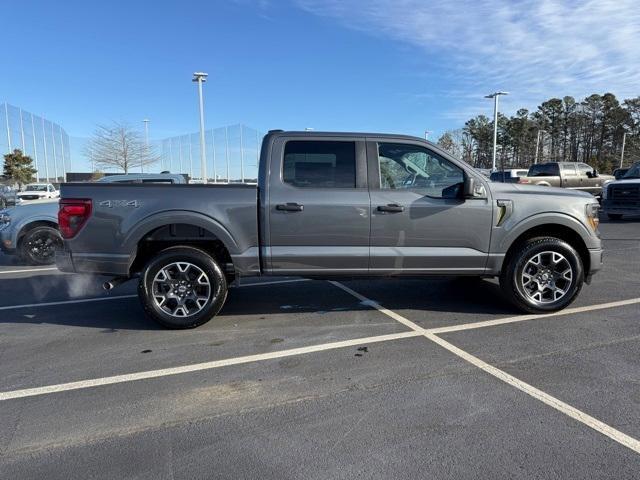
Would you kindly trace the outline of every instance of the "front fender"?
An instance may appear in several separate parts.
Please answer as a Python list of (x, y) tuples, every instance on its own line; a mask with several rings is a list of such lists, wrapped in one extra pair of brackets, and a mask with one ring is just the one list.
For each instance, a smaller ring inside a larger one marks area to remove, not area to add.
[(495, 235), (492, 237), (496, 239), (496, 244), (492, 246), (492, 252), (501, 253), (506, 253), (510, 246), (524, 233), (530, 229), (547, 225), (560, 225), (569, 228), (578, 234), (584, 242), (587, 248), (600, 248), (600, 240), (589, 228), (576, 218), (568, 214), (557, 212), (546, 212), (533, 215), (521, 220), (513, 225), (505, 225), (501, 235)]

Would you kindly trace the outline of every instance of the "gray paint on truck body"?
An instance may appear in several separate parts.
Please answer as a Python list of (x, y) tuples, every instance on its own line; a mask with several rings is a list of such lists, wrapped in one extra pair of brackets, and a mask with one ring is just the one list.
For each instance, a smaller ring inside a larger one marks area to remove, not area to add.
[[(590, 275), (601, 267), (601, 241), (587, 224), (586, 205), (595, 201), (591, 195), (572, 190), (491, 182), (465, 163), (452, 157), (434, 145), (419, 138), (399, 135), (355, 133), (291, 132), (274, 131), (266, 135), (262, 144), (258, 187), (238, 185), (155, 185), (63, 184), (62, 198), (92, 198), (93, 214), (75, 238), (65, 241), (65, 249), (57, 255), (57, 263), (62, 270), (128, 275), (136, 256), (138, 243), (153, 230), (168, 224), (187, 223), (208, 231), (222, 241), (230, 253), (237, 276), (256, 274), (324, 276), (343, 275), (454, 274), (497, 275), (500, 271), (505, 254), (521, 234), (534, 227), (560, 225), (569, 228), (581, 238), (590, 254)], [(486, 198), (448, 199), (426, 197), (412, 190), (380, 190), (376, 142), (404, 143), (421, 146), (454, 163), (486, 190)], [(297, 188), (282, 181), (283, 146), (290, 140), (353, 141), (356, 147), (356, 188)], [(378, 212), (377, 207), (389, 203), (403, 204), (404, 211), (397, 213)], [(499, 202), (510, 203), (510, 215), (498, 226)], [(305, 206), (302, 212), (278, 211), (277, 204), (297, 203)]]

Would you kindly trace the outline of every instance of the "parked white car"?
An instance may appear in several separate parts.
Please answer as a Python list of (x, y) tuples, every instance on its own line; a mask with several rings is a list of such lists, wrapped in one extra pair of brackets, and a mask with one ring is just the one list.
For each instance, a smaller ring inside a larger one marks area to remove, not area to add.
[(26, 185), (25, 189), (17, 193), (18, 199), (23, 200), (33, 200), (46, 199), (59, 198), (60, 194), (52, 184), (48, 183), (34, 183)]

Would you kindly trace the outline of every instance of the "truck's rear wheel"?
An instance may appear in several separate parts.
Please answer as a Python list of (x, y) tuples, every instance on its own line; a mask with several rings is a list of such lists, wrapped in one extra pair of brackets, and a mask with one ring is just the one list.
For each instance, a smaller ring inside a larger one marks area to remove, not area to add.
[(584, 280), (584, 271), (582, 261), (576, 250), (563, 240), (552, 237), (541, 237), (528, 240), (509, 256), (500, 276), (500, 285), (507, 298), (519, 309), (529, 313), (542, 313), (551, 312), (563, 309), (573, 301), (581, 290)]
[(228, 289), (225, 275), (216, 261), (204, 251), (194, 247), (181, 246), (167, 248), (150, 260), (143, 270), (138, 287), (138, 294), (147, 315), (165, 327), (173, 329), (183, 329), (196, 327), (209, 321), (220, 311), (226, 299)]

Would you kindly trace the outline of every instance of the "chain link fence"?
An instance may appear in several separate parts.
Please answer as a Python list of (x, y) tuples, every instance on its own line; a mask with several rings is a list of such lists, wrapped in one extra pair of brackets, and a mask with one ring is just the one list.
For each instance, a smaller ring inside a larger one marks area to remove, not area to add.
[[(208, 182), (219, 183), (257, 183), (259, 151), (263, 135), (258, 130), (239, 124), (235, 125), (205, 130), (205, 153)], [(161, 169), (176, 173), (188, 174), (192, 179), (202, 180), (199, 132), (167, 138), (161, 141), (161, 150), (160, 161)]]
[(71, 163), (69, 135), (59, 125), (48, 120), (5, 102), (0, 105), (0, 154), (5, 154), (17, 149), (32, 158), (34, 167), (37, 171), (36, 176), (36, 181), (58, 183), (64, 180)]

